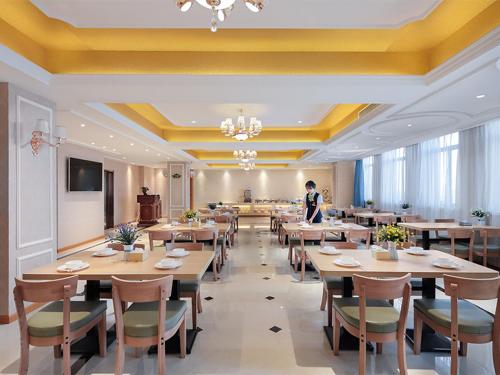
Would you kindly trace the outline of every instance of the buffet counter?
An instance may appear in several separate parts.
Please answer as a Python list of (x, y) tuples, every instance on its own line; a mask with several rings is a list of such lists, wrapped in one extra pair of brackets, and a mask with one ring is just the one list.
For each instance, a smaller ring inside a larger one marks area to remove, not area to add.
[[(271, 212), (275, 210), (286, 210), (294, 206), (300, 208), (302, 207), (302, 204), (297, 204), (293, 205), (287, 202), (282, 202), (280, 203), (224, 203), (224, 205), (230, 206), (239, 209), (238, 214), (241, 217), (266, 217), (270, 216)], [(331, 208), (332, 204), (322, 204), (321, 207), (322, 212), (325, 212), (327, 208)]]

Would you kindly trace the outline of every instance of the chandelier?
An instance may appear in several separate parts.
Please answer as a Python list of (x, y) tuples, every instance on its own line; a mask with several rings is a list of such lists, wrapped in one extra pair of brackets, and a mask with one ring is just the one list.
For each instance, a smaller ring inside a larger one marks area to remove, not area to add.
[(255, 150), (249, 151), (251, 150), (242, 151), (244, 150), (235, 150), (233, 154), (235, 158), (239, 160), (243, 163), (247, 163), (251, 161), (252, 160), (256, 159), (257, 155), (257, 153)]
[(245, 162), (241, 163), (239, 163), (240, 168), (246, 171), (252, 170), (255, 169), (255, 163)]
[(243, 111), (240, 109), (240, 114), (236, 121), (236, 125), (233, 124), (233, 120), (231, 118), (227, 118), (223, 121), (221, 123), (220, 129), (225, 136), (230, 136), (240, 141), (244, 141), (248, 139), (258, 135), (262, 130), (262, 122), (255, 117), (251, 117), (247, 128), (245, 118), (243, 115)]
[[(217, 21), (224, 22), (224, 21), (230, 13), (234, 7), (236, 0), (176, 0), (176, 3), (181, 12), (185, 12), (189, 11), (194, 1), (195, 1), (200, 5), (212, 11), (211, 28), (211, 32), (216, 32), (218, 27)], [(251, 11), (255, 13), (262, 11), (264, 4), (263, 5), (264, 0), (243, 0), (247, 8)]]

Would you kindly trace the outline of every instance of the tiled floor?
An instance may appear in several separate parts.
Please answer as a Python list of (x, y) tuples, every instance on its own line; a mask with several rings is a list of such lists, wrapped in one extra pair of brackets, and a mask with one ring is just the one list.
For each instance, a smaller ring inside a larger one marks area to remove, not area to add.
[[(204, 278), (202, 289), (203, 312), (199, 317), (199, 325), (203, 330), (198, 335), (192, 354), (183, 359), (173, 356), (167, 356), (167, 373), (172, 374), (247, 374), (251, 375), (270, 374), (357, 374), (357, 352), (341, 352), (339, 357), (334, 357), (323, 333), (325, 314), (319, 310), (322, 286), (311, 271), (305, 283), (300, 283), (287, 262), (287, 252), (279, 247), (275, 235), (271, 235), (266, 221), (242, 220), (236, 246), (230, 252), (230, 259), (224, 268), (221, 281), (213, 282), (210, 275)], [(19, 340), (17, 322), (9, 325), (0, 326), (0, 374), (17, 374)], [(407, 346), (408, 372), (414, 375), (449, 374), (450, 359), (448, 355), (425, 353), (416, 357)], [(473, 375), (492, 374), (491, 345), (470, 345), (468, 357), (460, 360), (460, 373)], [(60, 374), (60, 360), (54, 360), (50, 348), (32, 348), (30, 355), (30, 374)], [(368, 374), (398, 374), (394, 344), (386, 344), (382, 355), (368, 354)], [(145, 354), (139, 358), (134, 358), (131, 350), (126, 353), (125, 374), (156, 374), (156, 357)], [(114, 369), (114, 344), (110, 346), (107, 358), (93, 357), (84, 364), (78, 374), (112, 374)], [(110, 304), (108, 318), (111, 325), (113, 317)], [(77, 361), (76, 355), (72, 360)]]

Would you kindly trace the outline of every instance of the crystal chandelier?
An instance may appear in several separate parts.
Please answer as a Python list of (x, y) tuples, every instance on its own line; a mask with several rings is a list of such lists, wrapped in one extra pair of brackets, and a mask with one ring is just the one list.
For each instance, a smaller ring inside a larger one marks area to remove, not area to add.
[[(200, 5), (212, 11), (211, 28), (211, 32), (216, 32), (218, 27), (217, 21), (224, 22), (224, 21), (230, 13), (234, 7), (236, 0), (195, 0)], [(251, 11), (255, 13), (262, 11), (264, 4), (264, 0), (243, 0), (247, 8)], [(186, 12), (190, 10), (194, 0), (177, 0), (176, 3), (181, 12)]]
[(245, 162), (243, 163), (239, 163), (240, 168), (246, 171), (252, 170), (255, 169), (255, 163)]
[(245, 150), (235, 150), (233, 154), (235, 158), (239, 160), (243, 163), (247, 163), (251, 161), (252, 160), (256, 159), (258, 153), (254, 150), (250, 151), (250, 150), (243, 151)]
[(240, 116), (237, 117), (236, 125), (233, 124), (233, 121), (230, 117), (221, 122), (220, 128), (222, 132), (225, 136), (230, 136), (240, 141), (244, 141), (248, 139), (258, 135), (262, 130), (262, 122), (255, 117), (251, 117), (247, 128), (245, 118), (243, 115), (243, 111), (240, 109)]

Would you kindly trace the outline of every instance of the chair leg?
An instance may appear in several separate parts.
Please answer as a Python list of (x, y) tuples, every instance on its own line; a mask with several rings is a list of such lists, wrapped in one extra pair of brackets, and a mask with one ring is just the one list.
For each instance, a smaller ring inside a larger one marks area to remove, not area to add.
[(191, 294), (192, 310), (192, 320), (193, 330), (196, 330), (197, 326), (197, 298), (196, 293), (192, 295)]
[(119, 339), (117, 339), (116, 343), (115, 364), (115, 375), (122, 375), (123, 371), (124, 361), (124, 344), (121, 343)]
[(202, 307), (201, 294), (199, 290), (198, 289), (197, 296), (197, 305), (198, 313), (201, 314), (202, 312)]
[(415, 309), (414, 318), (414, 344), (413, 346), (414, 354), (419, 355), (421, 351), (421, 344), (422, 334), (423, 322), (418, 315), (418, 314)]
[(359, 375), (365, 375), (366, 371), (366, 342), (365, 338), (360, 337), (359, 342)]
[(301, 281), (304, 281), (305, 273), (306, 256), (304, 252), (303, 251), (301, 258)]
[(213, 261), (212, 262), (212, 266), (214, 277), (214, 281), (217, 281), (218, 280), (217, 269), (217, 257), (214, 257)]
[[(407, 375), (406, 353), (405, 350), (405, 336), (404, 332), (398, 336), (397, 345), (398, 346), (397, 351), (398, 358), (399, 370), (400, 375)], [(382, 344), (380, 344), (381, 346), (382, 348)]]
[(288, 260), (291, 260), (292, 259), (292, 255), (293, 249), (291, 242), (289, 245)]
[(333, 291), (329, 290), (327, 290), (327, 300), (328, 318), (328, 325), (330, 326), (332, 325), (333, 315)]
[(62, 352), (61, 345), (55, 345), (54, 347), (53, 345), (54, 358), (61, 358), (62, 356)]
[(320, 308), (321, 311), (324, 311), (326, 306), (327, 294), (325, 287), (323, 286), (322, 296)]
[(25, 375), (28, 373), (29, 363), (29, 344), (28, 337), (27, 333), (25, 334), (21, 334), (20, 351), (20, 355), (19, 374), (21, 375)]
[(107, 348), (107, 342), (106, 321), (106, 313), (103, 313), (101, 319), (98, 324), (98, 334), (99, 350), (99, 354), (102, 358), (106, 356)]
[(180, 356), (181, 358), (185, 358), (186, 356), (186, 323), (185, 316), (179, 328), (180, 346)]
[(500, 338), (496, 335), (495, 334), (493, 339), (492, 346), (492, 351), (494, 366), (495, 370), (495, 374), (500, 374)]
[(382, 354), (383, 350), (383, 343), (376, 343), (376, 354), (380, 354), (378, 355)]
[(451, 341), (451, 369), (450, 374), (453, 375), (457, 375), (458, 373), (458, 342), (456, 336), (454, 339), (452, 336)]
[(468, 346), (467, 342), (460, 341), (459, 351), (459, 355), (465, 357), (467, 356), (467, 352)]
[(157, 361), (157, 369), (158, 375), (164, 375), (165, 373), (165, 364), (166, 360), (165, 349), (165, 341), (166, 340), (162, 339), (162, 344), (160, 349), (160, 345), (158, 345)]
[(340, 321), (337, 316), (335, 316), (334, 335), (333, 355), (337, 356), (339, 355), (340, 337), (340, 330), (341, 328)]
[(65, 339), (65, 340), (63, 344), (63, 374), (66, 375), (71, 375), (71, 370), (70, 353), (71, 349), (70, 348), (70, 343), (69, 339)]
[(298, 257), (296, 253), (294, 253), (294, 272), (298, 272)]

